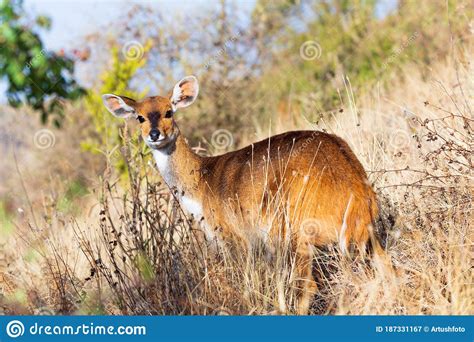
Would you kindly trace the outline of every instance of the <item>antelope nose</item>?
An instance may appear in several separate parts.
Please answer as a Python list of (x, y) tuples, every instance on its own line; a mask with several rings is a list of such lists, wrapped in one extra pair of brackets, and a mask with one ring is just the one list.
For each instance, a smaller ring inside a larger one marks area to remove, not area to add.
[(158, 140), (160, 136), (160, 132), (156, 129), (152, 129), (149, 134), (151, 140), (154, 141), (154, 142)]

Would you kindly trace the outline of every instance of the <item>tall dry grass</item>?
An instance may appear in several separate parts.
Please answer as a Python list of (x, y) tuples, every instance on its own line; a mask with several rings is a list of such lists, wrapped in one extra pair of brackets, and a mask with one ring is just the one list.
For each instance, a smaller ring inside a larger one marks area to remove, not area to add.
[[(436, 65), (428, 78), (417, 73), (416, 68), (408, 69), (402, 78), (393, 80), (388, 90), (376, 89), (361, 98), (352, 93), (349, 81), (341, 95), (341, 109), (336, 113), (323, 113), (318, 122), (306, 122), (304, 113), (313, 110), (310, 106), (303, 113), (277, 112), (269, 129), (257, 126), (262, 137), (285, 130), (300, 128), (323, 129), (336, 133), (347, 140), (363, 163), (378, 194), (382, 213), (377, 229), (397, 271), (397, 277), (387, 276), (363, 261), (342, 259), (334, 245), (316, 252), (314, 267), (320, 289), (311, 308), (313, 314), (474, 314), (472, 239), (472, 168), (474, 85), (472, 78), (472, 65), (453, 59)], [(129, 184), (122, 184), (107, 167), (98, 185), (88, 201), (82, 202), (79, 213), (64, 215), (46, 210), (40, 202), (33, 203), (31, 210), (37, 214), (35, 220), (27, 211), (2, 218), (10, 224), (10, 235), (2, 234), (3, 258), (0, 269), (0, 307), (3, 313), (110, 314), (289, 314), (295, 313), (295, 293), (294, 260), (287, 246), (282, 242), (273, 254), (262, 243), (246, 254), (224, 249), (215, 250), (208, 246), (194, 222), (186, 218), (168, 190), (162, 185), (156, 171), (143, 151), (130, 148), (130, 142), (119, 151), (129, 166)], [(19, 176), (25, 186), (17, 189), (18, 193), (35, 192), (23, 173)]]

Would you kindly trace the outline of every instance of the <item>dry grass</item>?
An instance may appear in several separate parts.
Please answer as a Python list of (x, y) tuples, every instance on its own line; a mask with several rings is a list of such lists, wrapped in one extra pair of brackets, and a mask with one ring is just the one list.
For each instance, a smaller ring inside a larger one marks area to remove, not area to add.
[[(26, 187), (17, 186), (17, 193), (33, 198), (31, 210), (36, 213), (35, 218), (27, 212), (15, 214), (11, 209), (0, 215), (4, 229), (0, 243), (3, 249), (0, 261), (0, 308), (4, 313), (117, 314), (251, 314), (295, 313), (295, 297), (292, 256), (283, 242), (272, 256), (264, 246), (257, 247), (246, 256), (227, 250), (214, 251), (207, 246), (193, 222), (186, 219), (168, 191), (160, 183), (156, 172), (148, 163), (149, 158), (127, 146), (121, 151), (130, 169), (130, 184), (119, 183), (107, 167), (100, 183), (88, 200), (81, 200), (79, 210), (65, 214), (45, 208), (34, 188), (45, 173), (38, 170), (29, 178), (23, 174), (21, 178)], [(277, 117), (272, 132), (307, 127), (330, 130), (347, 139), (369, 172), (369, 176), (378, 192), (382, 211), (379, 230), (398, 273), (397, 277), (388, 277), (364, 262), (343, 260), (333, 246), (318, 252), (314, 268), (319, 277), (320, 291), (311, 309), (318, 314), (474, 314), (474, 303), (472, 261), (473, 246), (472, 213), (472, 165), (474, 88), (471, 65), (446, 62), (438, 65), (428, 80), (409, 69), (403, 80), (394, 80), (389, 91), (378, 89), (364, 98), (354, 97), (348, 84), (342, 113), (324, 113), (318, 123), (309, 123), (296, 113), (289, 113), (299, 118), (293, 125)]]

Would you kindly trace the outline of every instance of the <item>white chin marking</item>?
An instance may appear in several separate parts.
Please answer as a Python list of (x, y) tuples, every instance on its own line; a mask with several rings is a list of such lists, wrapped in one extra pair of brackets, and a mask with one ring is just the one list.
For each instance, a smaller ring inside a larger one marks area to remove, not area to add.
[(164, 138), (154, 141), (148, 140), (146, 142), (149, 147), (153, 149), (154, 148), (159, 148), (166, 139)]

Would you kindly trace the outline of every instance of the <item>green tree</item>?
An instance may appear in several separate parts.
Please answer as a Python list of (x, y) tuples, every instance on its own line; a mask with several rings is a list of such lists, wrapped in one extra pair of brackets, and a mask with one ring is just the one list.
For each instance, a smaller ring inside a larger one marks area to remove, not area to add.
[[(102, 153), (106, 154), (116, 150), (124, 143), (122, 135), (123, 130), (120, 128), (126, 125), (126, 121), (120, 120), (114, 117), (105, 109), (102, 98), (102, 94), (112, 93), (138, 99), (144, 98), (149, 89), (139, 92), (131, 90), (130, 83), (140, 68), (146, 64), (147, 60), (145, 56), (138, 58), (126, 58), (116, 45), (111, 51), (111, 64), (101, 76), (100, 85), (95, 89), (90, 90), (84, 98), (85, 107), (88, 113), (90, 113), (95, 133), (81, 144), (82, 149), (95, 153)], [(114, 158), (113, 164), (121, 175), (126, 175), (127, 171), (123, 158)], [(141, 47), (141, 53), (146, 54), (152, 46), (149, 40), (145, 45)]]
[(40, 15), (30, 22), (26, 19), (22, 0), (0, 0), (0, 79), (6, 80), (7, 86), (6, 96), (11, 106), (18, 107), (23, 104), (27, 104), (40, 112), (42, 121), (46, 122), (51, 114), (55, 114), (52, 121), (56, 126), (60, 125), (63, 114), (62, 99), (75, 99), (81, 96), (84, 91), (73, 78), (74, 66), (74, 61), (68, 57), (58, 55), (46, 50), (38, 34), (38, 30), (50, 28), (50, 19)]

